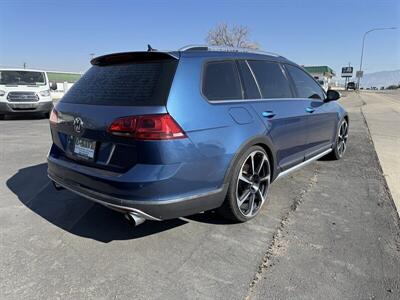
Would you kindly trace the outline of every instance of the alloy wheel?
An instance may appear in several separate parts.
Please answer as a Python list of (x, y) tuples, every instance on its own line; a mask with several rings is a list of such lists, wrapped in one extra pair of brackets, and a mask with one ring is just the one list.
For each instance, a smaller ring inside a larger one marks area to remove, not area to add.
[(257, 214), (260, 208), (261, 208), (265, 201), (270, 183), (270, 164), (267, 156), (263, 151), (256, 150), (249, 154), (245, 160), (240, 170), (237, 182), (236, 193), (236, 197), (237, 205), (242, 215), (248, 218), (252, 217)]
[(337, 152), (340, 158), (341, 157), (342, 157), (345, 152), (347, 147), (348, 131), (348, 124), (346, 120), (344, 120), (341, 124), (338, 132), (337, 143)]

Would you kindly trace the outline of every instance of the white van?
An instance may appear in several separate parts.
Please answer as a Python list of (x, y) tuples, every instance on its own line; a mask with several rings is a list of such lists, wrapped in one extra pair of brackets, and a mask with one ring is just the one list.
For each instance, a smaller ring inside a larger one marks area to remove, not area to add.
[(46, 72), (38, 70), (18, 69), (0, 69), (0, 119), (4, 119), (6, 115), (26, 113), (41, 113), (48, 117), (53, 107), (53, 103), (50, 93), (50, 88), (56, 89), (55, 85), (50, 86)]

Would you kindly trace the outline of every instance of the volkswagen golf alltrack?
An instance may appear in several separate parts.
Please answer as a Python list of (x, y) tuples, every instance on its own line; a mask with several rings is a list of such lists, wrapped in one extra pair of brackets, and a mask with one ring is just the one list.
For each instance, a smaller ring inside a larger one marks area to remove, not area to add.
[(347, 113), (338, 103), (339, 93), (333, 90), (325, 91), (304, 69), (285, 58), (275, 54), (237, 49), (197, 46), (189, 46), (176, 51), (156, 51), (117, 53), (94, 58), (91, 62), (92, 66), (53, 109), (50, 119), (50, 125), (53, 142), (48, 157), (48, 175), (57, 188), (65, 188), (81, 196), (123, 213), (137, 225), (146, 220), (162, 220), (186, 216), (209, 210), (216, 210), (223, 216), (237, 222), (244, 222), (256, 216), (267, 201), (269, 188), (272, 182), (323, 156), (340, 159), (346, 151), (349, 119)]

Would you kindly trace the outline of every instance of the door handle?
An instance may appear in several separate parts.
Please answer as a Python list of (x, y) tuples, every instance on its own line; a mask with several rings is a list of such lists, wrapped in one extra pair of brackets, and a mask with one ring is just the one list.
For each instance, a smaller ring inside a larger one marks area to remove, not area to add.
[(304, 110), (309, 113), (313, 113), (315, 110), (315, 109), (311, 107), (308, 107)]
[(262, 111), (262, 116), (266, 118), (271, 118), (275, 116), (276, 114), (272, 111), (264, 111), (263, 113)]

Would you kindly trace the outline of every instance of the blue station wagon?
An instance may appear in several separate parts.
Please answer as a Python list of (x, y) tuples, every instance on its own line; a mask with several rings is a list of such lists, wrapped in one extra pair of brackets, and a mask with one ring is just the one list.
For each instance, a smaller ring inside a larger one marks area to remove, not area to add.
[(162, 220), (186, 216), (214, 209), (223, 216), (236, 222), (244, 222), (256, 216), (267, 201), (269, 188), (272, 182), (305, 165), (324, 156), (339, 159), (345, 154), (348, 135), (348, 115), (336, 100), (341, 96), (334, 90), (326, 91), (301, 67), (279, 55), (242, 49), (200, 46), (189, 46), (176, 51), (156, 51), (117, 53), (93, 58), (91, 67), (54, 108), (50, 117), (50, 125), (53, 142), (48, 157), (48, 175), (57, 189), (63, 188), (122, 213), (136, 225), (146, 220)]

